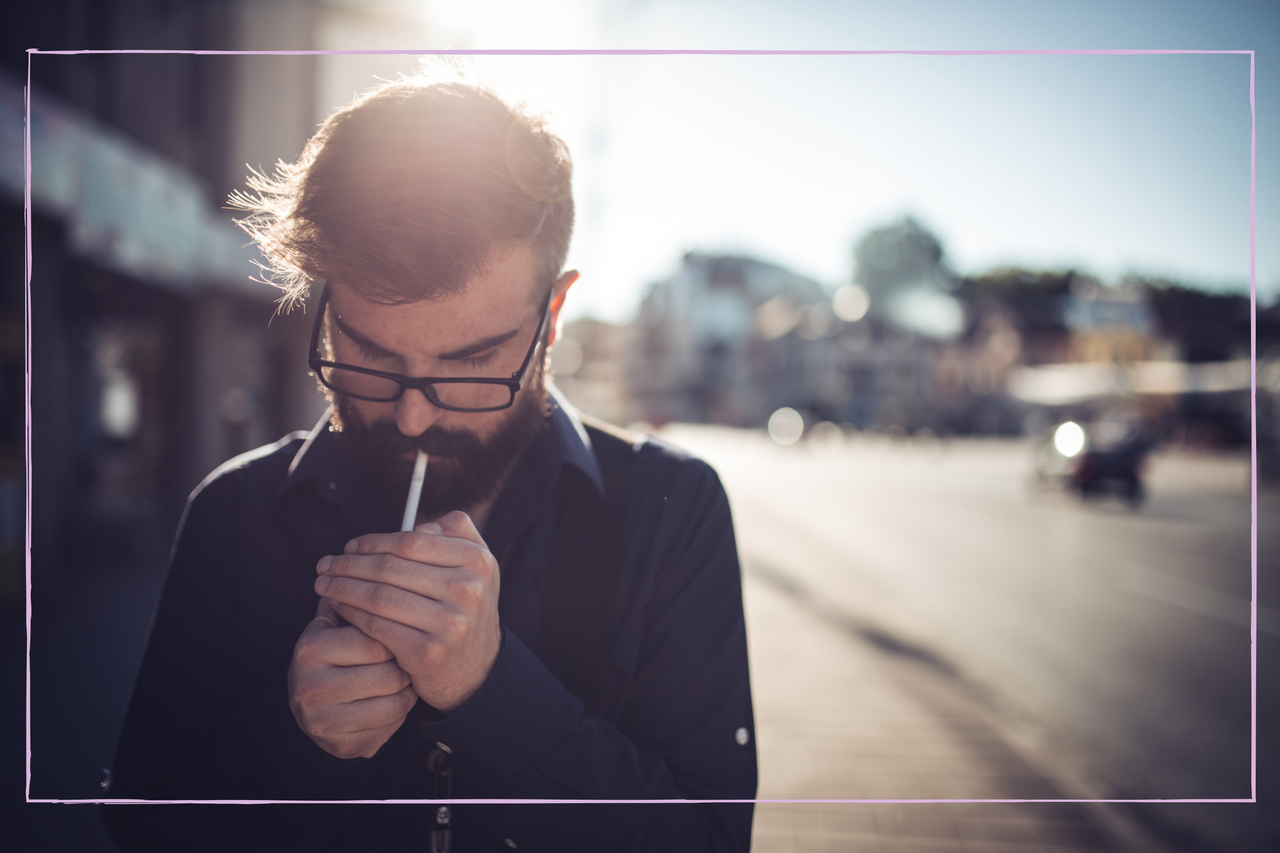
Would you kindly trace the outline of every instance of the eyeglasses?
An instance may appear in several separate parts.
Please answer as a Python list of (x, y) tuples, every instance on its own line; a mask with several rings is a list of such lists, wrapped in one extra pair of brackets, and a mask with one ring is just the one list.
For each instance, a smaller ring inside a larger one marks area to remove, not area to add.
[(508, 378), (410, 377), (322, 359), (319, 347), (320, 332), (328, 302), (329, 290), (327, 282), (322, 292), (311, 337), (309, 365), (326, 387), (342, 395), (371, 402), (393, 402), (399, 400), (407, 389), (415, 388), (421, 391), (432, 404), (444, 410), (475, 413), (495, 411), (509, 408), (521, 386), (538, 344), (542, 340), (550, 312), (550, 297), (537, 331), (521, 366)]

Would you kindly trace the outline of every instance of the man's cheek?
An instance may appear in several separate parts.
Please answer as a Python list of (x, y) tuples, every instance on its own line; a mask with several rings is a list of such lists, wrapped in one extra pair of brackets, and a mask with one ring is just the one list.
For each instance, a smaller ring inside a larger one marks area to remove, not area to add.
[(347, 398), (348, 408), (361, 423), (368, 428), (384, 424), (395, 428), (395, 403), (378, 403), (367, 401), (361, 401)]

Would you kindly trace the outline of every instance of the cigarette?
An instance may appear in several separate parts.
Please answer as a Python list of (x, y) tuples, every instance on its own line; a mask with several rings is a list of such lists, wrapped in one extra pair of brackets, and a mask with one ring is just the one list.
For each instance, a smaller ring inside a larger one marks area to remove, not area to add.
[(427, 454), (420, 450), (417, 456), (409, 489), (401, 527), (401, 531), (409, 531), (414, 530), (428, 458)]

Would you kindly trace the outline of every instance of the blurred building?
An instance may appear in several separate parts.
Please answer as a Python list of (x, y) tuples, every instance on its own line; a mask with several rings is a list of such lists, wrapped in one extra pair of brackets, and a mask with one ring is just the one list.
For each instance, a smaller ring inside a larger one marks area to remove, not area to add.
[(653, 284), (644, 298), (634, 324), (627, 378), (638, 418), (654, 424), (676, 421), (758, 426), (779, 406), (807, 408), (823, 399), (824, 389), (843, 372), (838, 359), (823, 358), (813, 342), (826, 338), (825, 350), (832, 351), (829, 299), (817, 282), (778, 266), (747, 257), (706, 255), (692, 252), (685, 255), (678, 270), (669, 279)]
[[(323, 406), (305, 364), (309, 317), (275, 314), (277, 290), (254, 280), (256, 256), (224, 205), (228, 192), (243, 185), (246, 171), (296, 157), (316, 122), (316, 57), (85, 54), (31, 56), (30, 376), (33, 593), (55, 592), (68, 566), (101, 566), (124, 560), (163, 558), (188, 492), (211, 470), (230, 456), (314, 423)], [(0, 592), (11, 605), (21, 597), (21, 542), (9, 514), (22, 506), (21, 354), (24, 268), (24, 92), (28, 58), (20, 48), (310, 49), (324, 7), (318, 2), (54, 2), (25, 6), (7, 35), (0, 71), (0, 210), (7, 221), (0, 317), (0, 389), (4, 396), (0, 445)]]
[(551, 366), (555, 382), (569, 400), (583, 412), (614, 424), (625, 425), (636, 420), (635, 408), (628, 390), (626, 371), (632, 328), (588, 318), (581, 318), (564, 325), (551, 352)]
[[(1168, 420), (1168, 437), (1185, 445), (1204, 447), (1243, 447), (1249, 442), (1249, 378), (1251, 307), (1248, 294), (1217, 294), (1191, 289), (1172, 282), (1157, 280), (1135, 280), (1135, 285), (1147, 288), (1159, 327), (1171, 350), (1170, 358), (1175, 358), (1194, 371), (1211, 376), (1229, 369), (1234, 372), (1233, 387), (1216, 390), (1190, 388), (1177, 398)], [(1264, 383), (1262, 367), (1280, 342), (1280, 306), (1272, 305), (1269, 310), (1259, 306), (1256, 319), (1258, 369), (1259, 441), (1260, 467), (1267, 467), (1261, 456), (1274, 457), (1280, 444), (1262, 428), (1274, 389)]]
[[(854, 247), (852, 282), (829, 292), (811, 280), (753, 258), (688, 253), (674, 276), (649, 288), (633, 327), (627, 375), (637, 418), (656, 423), (677, 420), (759, 427), (781, 406), (798, 409), (809, 426), (822, 419), (868, 430), (943, 435), (1032, 435), (1066, 417), (1122, 416), (1141, 423), (1148, 439), (1198, 447), (1242, 446), (1249, 438), (1249, 299), (1240, 294), (1212, 294), (1164, 282), (1129, 278), (1109, 285), (1083, 273), (998, 269), (979, 276), (959, 277), (949, 268), (941, 242), (913, 219), (906, 218), (869, 231)], [(1259, 357), (1280, 363), (1280, 341), (1272, 313), (1259, 315)], [(1263, 451), (1280, 459), (1280, 409), (1269, 396), (1260, 400), (1260, 416), (1276, 438)]]
[(1256, 366), (1256, 398), (1257, 414), (1256, 431), (1257, 463), (1259, 476), (1273, 481), (1280, 480), (1280, 300), (1257, 311), (1258, 340)]
[[(1035, 432), (1066, 410), (1092, 401), (1112, 405), (1113, 389), (1099, 385), (1095, 377), (1136, 364), (1169, 357), (1173, 349), (1163, 337), (1147, 289), (1132, 283), (1110, 287), (1089, 276), (1072, 271), (1056, 272), (999, 269), (963, 280), (957, 291), (971, 318), (963, 338), (972, 373), (985, 373), (1006, 411), (1018, 420), (1004, 431)], [(1144, 420), (1158, 419), (1161, 409), (1160, 400), (1141, 399)]]
[(979, 316), (1004, 313), (1021, 340), (1024, 355), (1006, 369), (1003, 381), (1009, 396), (1031, 404), (1031, 419), (1043, 423), (1068, 417), (1088, 419), (1117, 411), (1142, 423), (1148, 439), (1201, 448), (1240, 447), (1249, 436), (1249, 298), (1239, 294), (1213, 294), (1163, 282), (1130, 277), (1110, 286), (1077, 272), (1053, 273), (1000, 270), (966, 280), (961, 292)]
[(825, 420), (873, 430), (957, 432), (1016, 430), (1016, 418), (973, 418), (976, 402), (990, 397), (992, 407), (1017, 408), (1002, 394), (1001, 373), (1018, 353), (1007, 332), (989, 330), (1000, 318), (993, 314), (973, 336), (993, 342), (994, 363), (983, 363), (966, 337), (969, 313), (957, 293), (960, 283), (946, 266), (940, 242), (912, 220), (906, 219), (868, 233), (855, 248), (854, 281), (831, 292), (810, 279), (752, 258), (689, 253), (674, 276), (651, 287), (636, 319), (629, 379), (639, 417), (654, 423), (681, 420), (758, 427), (783, 406), (799, 410), (809, 423)]

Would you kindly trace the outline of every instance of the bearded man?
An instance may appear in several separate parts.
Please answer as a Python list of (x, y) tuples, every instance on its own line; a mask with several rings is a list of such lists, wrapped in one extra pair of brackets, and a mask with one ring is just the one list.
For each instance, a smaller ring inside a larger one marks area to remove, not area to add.
[[(323, 801), (444, 800), (433, 804), (104, 807), (104, 819), (122, 850), (746, 850), (753, 806), (756, 787), (756, 759), (738, 562), (727, 501), (712, 469), (669, 446), (578, 417), (545, 377), (546, 354), (575, 271), (563, 272), (573, 221), (568, 151), (540, 120), (467, 82), (411, 79), (383, 85), (329, 118), (296, 162), (236, 200), (289, 300), (319, 287), (309, 362), (333, 405), (317, 427), (229, 461), (195, 489), (181, 523), (163, 593), (119, 740), (108, 797), (115, 799)], [(404, 531), (400, 520), (418, 452), (429, 459), (419, 511)], [(591, 804), (452, 803), (459, 800), (591, 800)]]

